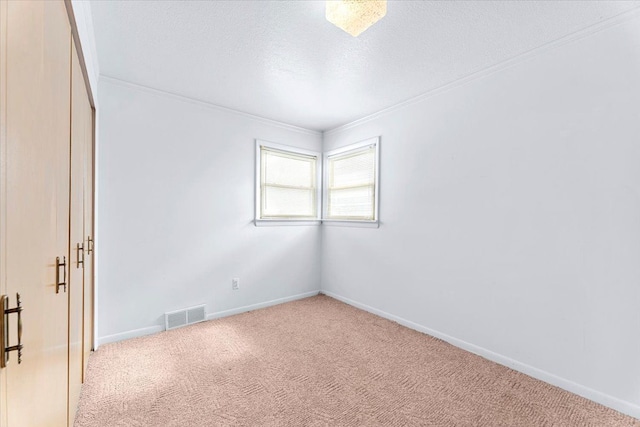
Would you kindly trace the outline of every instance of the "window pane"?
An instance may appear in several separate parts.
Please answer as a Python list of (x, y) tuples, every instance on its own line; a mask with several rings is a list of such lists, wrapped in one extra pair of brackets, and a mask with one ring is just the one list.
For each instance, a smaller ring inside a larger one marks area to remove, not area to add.
[(316, 217), (315, 204), (315, 200), (316, 194), (315, 190), (294, 189), (285, 187), (279, 187), (265, 186), (263, 189), (263, 203), (262, 218), (269, 218), (294, 217)]
[(330, 188), (341, 188), (362, 185), (373, 184), (375, 179), (375, 152), (374, 148), (371, 148), (355, 153), (348, 154), (342, 157), (330, 158), (330, 179)]
[(349, 188), (345, 189), (334, 189), (329, 191), (328, 196), (328, 217), (335, 219), (357, 219), (374, 220), (374, 204), (375, 194), (374, 185)]
[(302, 219), (317, 218), (317, 156), (281, 150), (269, 147), (261, 146), (260, 155), (260, 219)]
[(314, 186), (315, 174), (315, 158), (301, 155), (292, 155), (281, 152), (264, 150), (263, 154), (264, 180), (264, 184), (274, 184), (309, 188)]
[(328, 219), (367, 220), (375, 220), (376, 147), (372, 145), (341, 154), (332, 155), (327, 158), (327, 203), (326, 214)]

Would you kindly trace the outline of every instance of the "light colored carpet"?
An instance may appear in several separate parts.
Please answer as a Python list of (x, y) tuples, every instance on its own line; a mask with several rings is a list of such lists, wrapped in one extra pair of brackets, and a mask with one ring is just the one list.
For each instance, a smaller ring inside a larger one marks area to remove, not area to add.
[(91, 356), (76, 420), (75, 427), (106, 426), (409, 426), (640, 426), (640, 421), (454, 347), (442, 341), (357, 309), (325, 296), (318, 296), (146, 337), (103, 346)]

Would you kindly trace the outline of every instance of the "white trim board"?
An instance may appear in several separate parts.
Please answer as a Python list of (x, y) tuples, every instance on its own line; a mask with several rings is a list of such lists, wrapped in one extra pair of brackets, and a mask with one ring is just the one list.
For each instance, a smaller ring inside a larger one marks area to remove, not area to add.
[(159, 89), (131, 82), (103, 74), (100, 74), (99, 81), (110, 84), (133, 89), (154, 95), (168, 98), (191, 104), (197, 105), (206, 108), (229, 113), (239, 115), (265, 124), (308, 135), (321, 136), (323, 132), (297, 126), (234, 109), (215, 104), (202, 100), (185, 96)]
[[(316, 290), (304, 293), (267, 301), (250, 305), (212, 313), (206, 315), (206, 321), (255, 310), (281, 304), (318, 295), (321, 290)], [(164, 326), (158, 325), (118, 333), (98, 338), (98, 342), (99, 346), (110, 343), (146, 336), (165, 331)]]
[(347, 304), (371, 313), (395, 322), (406, 327), (443, 340), (454, 346), (470, 352), (502, 365), (520, 372), (588, 399), (633, 417), (640, 419), (640, 406), (635, 404), (598, 391), (526, 364), (465, 341), (456, 338), (432, 329), (367, 305), (328, 291), (322, 290), (320, 293), (336, 299)]
[(640, 6), (638, 6), (601, 21), (524, 52), (502, 61), (476, 71), (410, 98), (360, 118), (327, 130), (323, 131), (323, 135), (337, 134), (373, 120), (379, 117), (389, 114), (461, 86), (483, 78), (531, 59), (535, 57), (570, 43), (576, 42), (599, 32), (637, 18), (640, 16)]
[(315, 296), (321, 293), (320, 289), (315, 291), (313, 291), (273, 300), (227, 310), (211, 313), (206, 316), (206, 320), (211, 320), (255, 310), (297, 300)]
[(148, 327), (127, 331), (98, 338), (98, 347), (106, 344), (121, 341), (145, 336), (150, 335), (164, 331), (164, 327), (159, 325)]

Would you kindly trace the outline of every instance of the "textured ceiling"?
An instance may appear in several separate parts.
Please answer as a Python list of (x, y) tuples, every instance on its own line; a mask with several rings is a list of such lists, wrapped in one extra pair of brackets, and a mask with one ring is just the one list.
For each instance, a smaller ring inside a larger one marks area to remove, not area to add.
[(389, 1), (387, 16), (355, 39), (325, 20), (323, 1), (95, 1), (91, 3), (100, 71), (103, 75), (200, 100), (310, 129), (327, 130), (403, 101), (638, 6), (639, 1)]

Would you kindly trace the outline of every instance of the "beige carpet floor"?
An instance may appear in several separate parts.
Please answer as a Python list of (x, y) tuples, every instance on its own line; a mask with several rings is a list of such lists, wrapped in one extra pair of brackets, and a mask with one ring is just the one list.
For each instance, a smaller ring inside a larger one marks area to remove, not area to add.
[(318, 296), (137, 339), (103, 346), (91, 356), (75, 423), (75, 427), (102, 426), (492, 426), (640, 426), (640, 421), (452, 346), (442, 341), (357, 309), (325, 296)]

